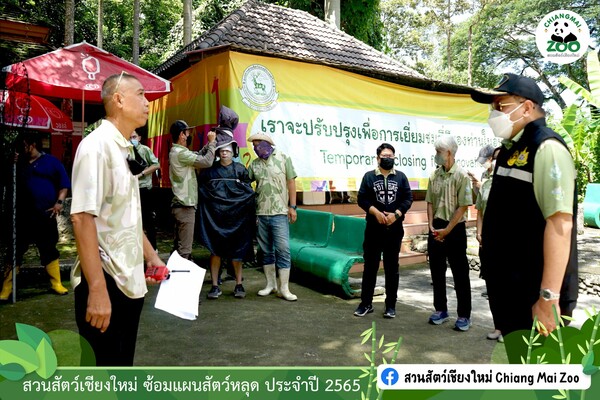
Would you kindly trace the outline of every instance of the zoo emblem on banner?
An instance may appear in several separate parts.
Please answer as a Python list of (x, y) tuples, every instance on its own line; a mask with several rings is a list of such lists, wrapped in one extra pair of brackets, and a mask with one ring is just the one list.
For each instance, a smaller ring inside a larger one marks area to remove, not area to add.
[(538, 48), (545, 60), (559, 64), (568, 64), (576, 61), (580, 58), (587, 52), (590, 39), (589, 29), (586, 23), (581, 16), (571, 11), (563, 10), (558, 10), (550, 13), (543, 17), (539, 23), (536, 30), (536, 43)]
[(264, 65), (255, 64), (248, 67), (244, 72), (242, 78), (242, 86), (240, 90), (243, 102), (250, 108), (260, 112), (268, 111), (274, 108), (277, 104), (278, 95), (276, 88), (275, 80), (272, 74)]

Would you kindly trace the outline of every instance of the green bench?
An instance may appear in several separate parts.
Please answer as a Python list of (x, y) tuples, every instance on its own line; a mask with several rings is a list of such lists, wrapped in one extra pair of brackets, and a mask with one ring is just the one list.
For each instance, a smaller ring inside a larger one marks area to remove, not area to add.
[(586, 192), (583, 204), (584, 214), (584, 221), (585, 225), (600, 228), (600, 183), (589, 183), (586, 188)]
[(290, 241), (290, 249), (292, 261), (297, 259), (299, 252), (306, 247), (325, 247), (331, 237), (333, 221), (333, 214), (328, 212), (322, 212), (297, 208), (297, 222), (289, 225)]
[[(303, 272), (315, 276), (341, 288), (345, 296), (354, 297), (354, 292), (348, 281), (348, 275), (351, 268), (354, 264), (364, 262), (362, 245), (364, 240), (364, 234), (366, 223), (365, 218), (335, 215), (333, 219), (333, 231), (325, 247), (307, 246), (302, 247), (292, 259), (293, 266)], [(297, 223), (301, 222), (299, 217)]]

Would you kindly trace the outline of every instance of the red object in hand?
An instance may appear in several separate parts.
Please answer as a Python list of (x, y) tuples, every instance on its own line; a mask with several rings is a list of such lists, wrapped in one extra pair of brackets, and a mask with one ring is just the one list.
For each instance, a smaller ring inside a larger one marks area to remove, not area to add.
[(157, 266), (153, 267), (148, 267), (145, 273), (146, 278), (151, 278), (157, 281), (161, 281), (169, 278), (169, 272), (170, 272), (166, 266)]
[(432, 233), (434, 237), (438, 236), (439, 232), (438, 234), (438, 231), (433, 231), (433, 233)]

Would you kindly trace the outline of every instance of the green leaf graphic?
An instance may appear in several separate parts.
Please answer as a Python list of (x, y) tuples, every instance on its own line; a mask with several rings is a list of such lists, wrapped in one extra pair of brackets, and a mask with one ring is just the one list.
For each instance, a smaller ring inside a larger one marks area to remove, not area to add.
[(582, 365), (584, 368), (587, 367), (592, 366), (594, 362), (594, 353), (593, 351), (589, 351), (582, 359)]
[(27, 374), (35, 370), (39, 367), (39, 362), (38, 357), (34, 349), (26, 343), (15, 340), (2, 340), (0, 343), (0, 364), (6, 364), (15, 363), (21, 365)]
[(583, 371), (585, 375), (592, 375), (599, 371), (600, 369), (600, 368), (596, 366), (592, 365), (587, 367), (584, 367)]
[(36, 350), (40, 363), (39, 367), (36, 371), (39, 376), (46, 379), (52, 376), (56, 370), (57, 366), (57, 358), (55, 353), (50, 343), (44, 338), (43, 338)]
[(26, 373), (24, 368), (20, 365), (15, 363), (10, 363), (8, 364), (0, 365), (0, 375), (11, 381), (16, 381), (20, 380), (24, 377)]
[(43, 339), (46, 339), (51, 345), (52, 343), (51, 339), (45, 332), (36, 327), (30, 325), (19, 323), (15, 323), (18, 340), (28, 344), (31, 348), (36, 349)]

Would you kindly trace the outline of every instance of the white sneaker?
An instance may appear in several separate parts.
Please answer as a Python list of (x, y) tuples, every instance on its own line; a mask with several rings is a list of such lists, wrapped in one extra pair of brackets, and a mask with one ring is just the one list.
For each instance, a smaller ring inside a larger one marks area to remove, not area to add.
[(494, 331), (487, 334), (487, 339), (492, 340), (496, 340), (500, 341), (501, 339), (503, 342), (502, 336), (501, 331), (497, 330), (494, 330)]

